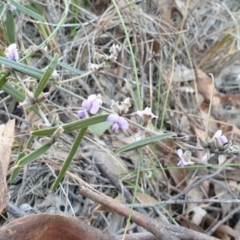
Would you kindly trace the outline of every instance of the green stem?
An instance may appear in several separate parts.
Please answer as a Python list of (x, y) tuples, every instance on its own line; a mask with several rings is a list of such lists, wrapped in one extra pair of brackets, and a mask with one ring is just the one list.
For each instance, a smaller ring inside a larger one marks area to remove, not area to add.
[[(137, 101), (135, 103), (138, 109), (142, 109), (142, 104), (141, 100), (142, 100), (141, 96), (140, 87), (140, 83), (139, 81), (137, 68), (136, 64), (135, 57), (131, 43), (128, 31), (122, 15), (118, 6), (115, 0), (112, 0), (112, 2), (116, 10), (120, 20), (121, 24), (123, 28), (128, 45), (130, 51), (130, 55), (132, 60), (134, 74), (136, 82), (137, 90), (137, 94), (136, 99), (133, 100)], [(136, 97), (134, 96), (133, 96), (134, 98)]]
[(77, 151), (78, 148), (87, 130), (87, 126), (86, 128), (82, 128), (77, 136), (77, 137), (74, 142), (66, 160), (59, 174), (52, 187), (52, 191), (56, 191), (57, 188), (65, 175), (66, 172), (69, 167), (74, 156)]

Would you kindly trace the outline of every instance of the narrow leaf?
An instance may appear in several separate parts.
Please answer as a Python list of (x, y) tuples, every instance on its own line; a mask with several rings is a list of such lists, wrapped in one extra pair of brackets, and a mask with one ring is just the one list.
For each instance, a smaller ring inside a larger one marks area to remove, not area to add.
[[(83, 74), (84, 74), (84, 72), (73, 67), (68, 64), (64, 63), (60, 61), (58, 61), (58, 65), (70, 71), (80, 75)], [(52, 56), (48, 55), (46, 55), (46, 58), (50, 60), (54, 59), (53, 58)]]
[[(104, 115), (100, 115), (91, 117), (85, 119), (77, 120), (77, 121), (61, 125), (61, 126), (64, 130), (64, 132), (70, 132), (74, 130), (79, 130), (77, 129), (85, 128), (94, 124), (95, 124), (106, 121), (107, 118), (109, 114), (102, 114)], [(53, 133), (59, 126), (55, 127), (53, 127), (46, 129), (37, 130), (30, 133), (34, 136), (49, 136), (53, 134)]]
[[(10, 181), (12, 183), (15, 181), (21, 169), (21, 167), (18, 167), (14, 168), (11, 174)], [(26, 155), (24, 154), (26, 153), (21, 152), (18, 157), (17, 162)]]
[(169, 138), (170, 138), (176, 134), (173, 133), (166, 133), (162, 134), (148, 138), (143, 139), (130, 144), (116, 150), (115, 153), (119, 153), (128, 151), (133, 150), (137, 148), (139, 148), (154, 142), (162, 140)]
[[(13, 86), (8, 82), (6, 82), (4, 86), (2, 88), (3, 91), (9, 95), (15, 100), (18, 102), (23, 102), (25, 98), (25, 95)], [(29, 109), (31, 110), (35, 113), (40, 116), (38, 109), (36, 106), (33, 106)], [(0, 84), (1, 86), (1, 81)]]
[(44, 153), (51, 147), (51, 143), (48, 143), (35, 150), (29, 154), (25, 156), (18, 161), (16, 167), (14, 168), (16, 168), (27, 165), (28, 164), (32, 162), (42, 155)]
[(15, 26), (13, 14), (11, 10), (9, 9), (7, 12), (6, 17), (6, 21), (5, 23), (7, 36), (9, 43), (15, 43)]
[(2, 85), (2, 90), (8, 94), (14, 99), (19, 102), (23, 102), (25, 98), (25, 95), (19, 91), (19, 90), (14, 87), (8, 82), (7, 81), (3, 87)]
[(55, 191), (62, 180), (65, 174), (71, 163), (73, 158), (76, 153), (78, 148), (79, 148), (81, 142), (87, 130), (87, 126), (86, 128), (82, 128), (77, 136), (77, 137), (74, 142), (66, 160), (65, 161), (63, 166), (59, 174), (52, 187), (52, 190)]
[(3, 64), (5, 66), (20, 72), (28, 75), (33, 77), (34, 78), (41, 79), (42, 76), (44, 72), (41, 70), (40, 70), (37, 68), (23, 64), (23, 63), (12, 61), (14, 60), (10, 60), (4, 57), (0, 57), (0, 64)]
[(4, 14), (6, 7), (6, 5), (4, 4), (0, 4), (0, 19), (2, 19), (2, 14)]
[(45, 21), (45, 18), (44, 17), (29, 9), (18, 3), (13, 0), (10, 0), (10, 3), (18, 9), (16, 10), (18, 10), (23, 13), (31, 17), (40, 21)]
[(34, 96), (36, 98), (38, 97), (46, 86), (50, 78), (58, 63), (58, 61), (59, 55), (57, 54), (56, 53), (53, 59), (50, 63), (47, 69), (42, 76), (42, 78), (41, 78), (39, 83), (35, 91)]
[(2, 74), (0, 80), (0, 89), (2, 89), (2, 88), (6, 83), (8, 81), (7, 77), (9, 76), (9, 73), (4, 73), (6, 74)]

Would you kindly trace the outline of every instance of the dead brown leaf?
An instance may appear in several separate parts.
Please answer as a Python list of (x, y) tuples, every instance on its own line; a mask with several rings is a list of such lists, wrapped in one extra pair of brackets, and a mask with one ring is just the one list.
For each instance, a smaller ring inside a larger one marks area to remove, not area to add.
[(220, 96), (219, 98), (218, 93), (214, 86), (214, 84), (211, 78), (205, 73), (200, 69), (198, 69), (196, 70), (197, 74), (197, 83), (198, 91), (209, 101), (211, 101), (212, 97), (212, 92), (213, 88), (215, 89), (214, 92), (212, 104), (213, 107), (216, 107), (220, 105), (221, 101), (220, 100)]
[(29, 239), (34, 240), (54, 240), (58, 239), (71, 240), (109, 240), (113, 237), (104, 234), (99, 230), (88, 225), (74, 218), (61, 215), (41, 214), (37, 214), (35, 215), (31, 215), (21, 218), (15, 220), (4, 226), (0, 228), (0, 239), (17, 240)]
[(136, 197), (140, 204), (156, 203), (158, 202), (157, 200), (149, 195), (139, 192), (137, 192)]
[[(203, 219), (207, 213), (206, 210), (199, 206), (198, 205), (197, 203), (188, 203), (187, 208), (187, 210), (193, 212), (192, 219), (192, 223), (194, 223), (196, 225), (200, 225)], [(188, 199), (191, 201), (202, 199), (203, 195), (202, 191), (201, 190), (200, 186), (198, 186), (189, 191), (187, 195)], [(190, 185), (192, 181), (191, 180), (188, 184)]]

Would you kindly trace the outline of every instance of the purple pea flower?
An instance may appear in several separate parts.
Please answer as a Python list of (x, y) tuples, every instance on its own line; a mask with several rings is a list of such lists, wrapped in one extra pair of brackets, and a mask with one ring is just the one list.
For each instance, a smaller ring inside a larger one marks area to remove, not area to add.
[(107, 118), (107, 122), (113, 123), (112, 128), (113, 131), (116, 132), (120, 129), (118, 128), (123, 128), (121, 129), (125, 130), (129, 128), (129, 124), (128, 124), (127, 120), (126, 120), (122, 117), (118, 116), (120, 115), (114, 114), (110, 114)]
[(187, 165), (196, 164), (190, 160), (191, 156), (191, 152), (189, 151), (187, 151), (183, 153), (182, 149), (178, 149), (177, 152), (178, 155), (180, 159), (177, 165), (181, 167), (182, 168), (186, 165)]
[(93, 115), (97, 113), (99, 110), (100, 106), (102, 103), (102, 98), (100, 94), (96, 96), (95, 94), (91, 95), (90, 95), (86, 101), (85, 99), (82, 103), (82, 110), (80, 110), (77, 114), (78, 117), (81, 118), (87, 118), (89, 117), (89, 113)]
[(223, 146), (224, 145), (227, 143), (228, 143), (228, 141), (225, 135), (222, 135), (222, 130), (218, 130), (214, 135), (212, 139), (216, 138), (218, 140), (219, 144)]
[(218, 130), (214, 135), (209, 142), (205, 142), (201, 141), (205, 144), (201, 144), (204, 148), (205, 155), (202, 157), (202, 161), (205, 163), (207, 162), (210, 156), (210, 152), (209, 148), (220, 150), (222, 150), (224, 149), (224, 145), (228, 143), (228, 141), (225, 135), (222, 135), (222, 130)]
[(6, 57), (10, 60), (18, 61), (19, 60), (19, 56), (17, 46), (14, 42), (13, 44), (9, 45), (10, 46), (6, 49), (4, 53)]

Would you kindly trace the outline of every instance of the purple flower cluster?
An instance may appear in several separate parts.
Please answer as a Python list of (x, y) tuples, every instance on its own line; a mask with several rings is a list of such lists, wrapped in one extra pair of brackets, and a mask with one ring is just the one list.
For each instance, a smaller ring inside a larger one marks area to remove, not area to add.
[[(224, 145), (228, 143), (228, 141), (225, 135), (222, 134), (222, 130), (218, 130), (214, 135), (210, 141), (205, 143), (204, 150), (205, 154), (202, 158), (202, 162), (206, 163), (208, 160), (210, 155), (209, 144), (210, 146), (213, 142), (214, 144), (213, 146), (217, 148), (218, 149), (222, 149)], [(193, 164), (195, 163), (191, 161), (191, 154), (187, 151), (183, 153), (182, 149), (178, 149), (177, 152), (178, 155), (180, 159), (177, 165), (182, 167), (182, 168), (186, 165)], [(224, 161), (225, 159), (226, 158), (224, 155), (220, 155), (222, 160), (224, 157), (224, 160), (221, 161)]]
[(121, 128), (121, 129), (126, 130), (129, 128), (129, 124), (128, 124), (127, 120), (126, 120), (122, 117), (118, 116), (120, 115), (114, 114), (110, 114), (107, 119), (107, 122), (113, 123), (112, 128), (113, 131), (116, 132)]
[(97, 95), (93, 94), (94, 95), (90, 95), (86, 101), (85, 99), (82, 103), (82, 110), (78, 111), (77, 116), (80, 118), (88, 118), (90, 113), (92, 115), (93, 115), (97, 113), (99, 110), (102, 103), (102, 99), (101, 95)]

